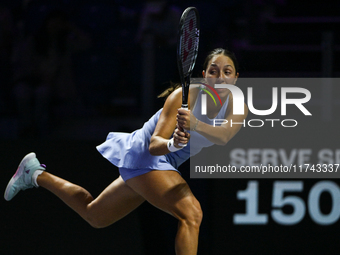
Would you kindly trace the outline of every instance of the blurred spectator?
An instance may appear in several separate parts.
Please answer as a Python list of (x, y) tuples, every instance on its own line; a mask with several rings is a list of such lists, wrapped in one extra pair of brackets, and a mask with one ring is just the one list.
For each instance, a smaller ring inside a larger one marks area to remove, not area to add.
[(49, 132), (50, 114), (55, 112), (56, 106), (60, 109), (65, 109), (62, 113), (67, 114), (74, 113), (75, 109), (79, 106), (80, 100), (75, 86), (72, 68), (72, 53), (79, 50), (83, 50), (89, 47), (90, 43), (89, 37), (80, 31), (75, 25), (70, 22), (66, 13), (61, 11), (55, 10), (48, 14), (41, 27), (35, 35), (31, 36), (16, 45), (14, 49), (12, 60), (14, 71), (14, 89), (20, 120), (20, 128), (23, 135), (29, 135), (36, 134), (45, 135)]

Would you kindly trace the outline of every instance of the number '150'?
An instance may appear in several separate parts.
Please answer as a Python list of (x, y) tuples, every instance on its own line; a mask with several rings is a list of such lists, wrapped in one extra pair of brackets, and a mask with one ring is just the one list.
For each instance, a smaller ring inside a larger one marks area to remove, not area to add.
[[(302, 198), (294, 195), (288, 195), (289, 192), (303, 192), (303, 181), (275, 181), (273, 184), (272, 207), (271, 214), (272, 219), (279, 224), (286, 225), (291, 225), (298, 224), (304, 217), (306, 213), (306, 205)], [(309, 192), (307, 204), (309, 215), (314, 222), (321, 225), (331, 225), (338, 221), (340, 214), (340, 189), (338, 185), (331, 181), (320, 181), (313, 185)], [(257, 225), (263, 225), (268, 223), (268, 214), (263, 214), (258, 212), (259, 203), (258, 194), (259, 189), (257, 181), (249, 181), (246, 189), (237, 192), (237, 196), (238, 200), (245, 200), (245, 214), (234, 214), (233, 220), (234, 224), (239, 224), (248, 225), (252, 224)], [(329, 193), (333, 202), (329, 213), (323, 213), (320, 208), (320, 197), (323, 192)], [(292, 213), (287, 214), (282, 211), (284, 206), (291, 206), (293, 209)]]

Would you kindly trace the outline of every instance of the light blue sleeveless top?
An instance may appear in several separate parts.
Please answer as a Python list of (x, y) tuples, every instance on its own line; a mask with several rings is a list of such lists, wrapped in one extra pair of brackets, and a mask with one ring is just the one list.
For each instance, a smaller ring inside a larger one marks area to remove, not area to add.
[[(159, 156), (154, 156), (150, 154), (149, 149), (150, 140), (162, 111), (160, 108), (148, 121), (144, 123), (143, 127), (131, 133), (113, 132), (109, 133), (105, 142), (96, 147), (99, 152), (114, 165), (120, 168), (137, 169), (171, 170), (177, 170), (178, 167), (190, 157), (200, 152), (202, 148), (210, 146), (214, 144), (201, 135), (196, 132), (191, 131), (191, 138), (187, 146), (178, 151)], [(201, 95), (202, 91), (200, 91), (197, 98), (193, 112), (194, 116), (201, 121), (211, 125), (213, 124), (213, 119), (201, 115)], [(218, 114), (214, 119), (224, 119), (229, 100), (229, 97), (223, 105)]]

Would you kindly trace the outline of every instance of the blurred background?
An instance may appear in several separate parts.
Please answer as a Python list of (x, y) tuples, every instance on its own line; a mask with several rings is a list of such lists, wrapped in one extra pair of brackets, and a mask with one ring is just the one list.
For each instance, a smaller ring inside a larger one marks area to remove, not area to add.
[[(118, 175), (118, 170), (96, 152), (95, 146), (103, 142), (110, 131), (130, 132), (140, 127), (164, 103), (156, 97), (173, 82), (178, 82), (176, 55), (176, 32), (181, 13), (187, 6), (194, 6), (199, 10), (201, 21), (200, 48), (193, 77), (200, 77), (204, 59), (208, 52), (217, 47), (225, 47), (236, 53), (240, 66), (240, 77), (251, 78), (265, 77), (304, 78), (339, 77), (340, 66), (339, 55), (340, 2), (328, 1), (321, 2), (282, 0), (140, 1), (104, 0), (90, 1), (68, 0), (2, 0), (0, 4), (0, 153), (1, 163), (5, 171), (1, 179), (1, 186), (4, 190), (17, 165), (26, 153), (35, 150), (41, 162), (47, 164), (49, 171), (86, 187), (95, 196)], [(46, 191), (39, 189), (20, 194), (10, 204), (2, 200), (1, 207), (3, 237), (0, 242), (0, 249), (3, 254), (20, 254), (25, 251), (40, 254), (73, 254), (77, 252), (85, 254), (174, 254), (173, 244), (177, 221), (146, 204), (113, 226), (100, 230), (92, 229), (68, 208)], [(246, 203), (237, 197), (237, 191), (246, 190), (251, 180), (191, 180), (187, 170), (188, 164), (184, 164), (180, 169), (201, 202), (205, 215), (202, 229), (199, 254), (337, 254), (340, 247), (337, 241), (340, 210), (337, 179), (326, 185), (319, 201), (313, 202), (319, 209), (322, 218), (333, 217), (329, 224), (321, 224), (306, 212), (305, 217), (292, 225), (279, 223), (269, 217), (266, 223), (237, 224), (232, 220), (234, 215), (245, 211)], [(329, 148), (333, 163), (337, 163), (337, 146), (338, 114), (340, 90), (336, 87), (326, 86), (318, 92), (322, 97), (313, 106), (313, 120), (304, 126), (310, 128), (309, 132), (281, 134), (281, 140), (277, 141), (266, 133), (259, 134), (248, 129), (230, 142), (230, 147), (286, 148), (287, 152), (296, 147), (310, 148), (314, 152), (322, 148)], [(271, 194), (276, 180), (259, 180), (257, 184), (259, 212), (271, 214)], [(305, 188), (294, 195), (301, 198), (306, 208), (311, 204), (310, 192), (321, 180), (298, 180)], [(300, 138), (295, 145), (284, 140), (285, 135)], [(293, 214), (294, 209), (289, 205), (284, 208), (287, 215)]]

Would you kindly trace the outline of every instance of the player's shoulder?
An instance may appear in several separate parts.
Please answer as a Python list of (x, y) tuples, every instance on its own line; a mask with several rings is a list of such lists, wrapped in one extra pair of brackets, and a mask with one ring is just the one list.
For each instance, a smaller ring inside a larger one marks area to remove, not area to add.
[(182, 97), (181, 98), (182, 92), (182, 87), (175, 89), (167, 98), (164, 105), (164, 108), (168, 108), (168, 107), (176, 109), (181, 107)]
[[(181, 107), (182, 103), (182, 87), (180, 87), (176, 89), (168, 96), (165, 104), (169, 104), (173, 106), (174, 107)], [(191, 99), (195, 100), (196, 96), (197, 97), (199, 90), (199, 88), (190, 88), (189, 91), (189, 98), (188, 103), (189, 101), (189, 108), (190, 106)]]
[(181, 100), (182, 91), (182, 87), (179, 87), (177, 88), (172, 92), (171, 93), (168, 97), (167, 100), (176, 101)]

